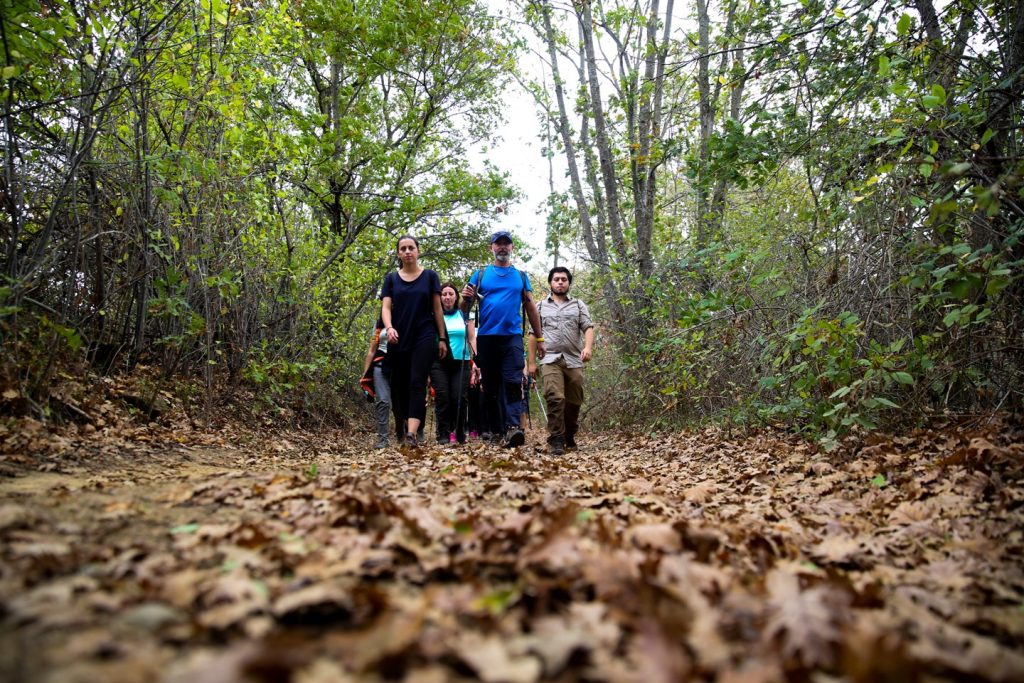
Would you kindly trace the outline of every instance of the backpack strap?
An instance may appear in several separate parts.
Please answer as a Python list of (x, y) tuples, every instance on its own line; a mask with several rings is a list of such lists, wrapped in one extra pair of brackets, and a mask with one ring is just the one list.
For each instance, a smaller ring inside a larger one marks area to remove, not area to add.
[(477, 270), (477, 283), (476, 290), (477, 296), (482, 298), (482, 292), (483, 278), (485, 274), (486, 270), (488, 266), (484, 266)]
[(526, 313), (526, 305), (522, 295), (527, 291), (528, 286), (526, 272), (517, 268), (517, 270), (520, 274), (522, 283), (521, 295), (521, 336), (525, 337), (526, 335), (527, 323), (528, 317)]
[(476, 296), (472, 308), (475, 309), (475, 321), (478, 327), (479, 326), (480, 314), (480, 308), (483, 295), (482, 291), (483, 279), (487, 266), (483, 266), (476, 271), (476, 278), (477, 282), (476, 287)]
[[(483, 278), (490, 264), (482, 267), (476, 271), (477, 281), (476, 289), (477, 301), (475, 306), (476, 310), (476, 324), (479, 326), (480, 299), (485, 295), (482, 290), (483, 286)], [(526, 292), (528, 288), (528, 282), (527, 275), (524, 271), (513, 266), (520, 275), (522, 284), (521, 291), (521, 299), (522, 297), (522, 292)], [(525, 302), (521, 302), (521, 311), (522, 333), (525, 337), (526, 330), (527, 318), (525, 306)]]
[[(483, 278), (489, 265), (479, 268), (476, 273), (477, 277), (477, 282), (476, 291), (478, 296), (482, 296), (482, 292)], [(526, 272), (517, 268), (516, 269), (521, 278), (522, 286), (522, 291), (526, 291), (528, 287), (528, 282)]]

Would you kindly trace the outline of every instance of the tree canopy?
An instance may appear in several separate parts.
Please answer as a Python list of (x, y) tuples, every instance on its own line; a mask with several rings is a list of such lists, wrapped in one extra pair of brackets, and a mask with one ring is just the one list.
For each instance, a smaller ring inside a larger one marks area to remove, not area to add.
[(505, 18), (479, 0), (188, 2), (96, 0), (3, 0), (3, 66), (0, 340), (5, 384), (15, 387), (24, 409), (45, 416), (55, 376), (84, 361), (103, 373), (151, 366), (162, 380), (201, 379), (207, 406), (228, 387), (245, 382), (260, 388), (267, 406), (352, 416), (352, 406), (339, 398), (357, 372), (381, 277), (392, 264), (394, 237), (410, 230), (424, 237), (424, 260), (456, 280), (481, 261), (496, 207), (516, 198), (515, 180), (496, 162), (472, 163), (502, 124), (502, 94), (517, 79), (537, 102), (547, 154), (564, 158), (569, 174), (549, 200), (547, 243), (553, 255), (574, 253), (582, 260), (577, 287), (601, 319), (602, 341), (590, 418), (598, 423), (715, 420), (808, 428), (829, 444), (850, 431), (943, 411), (1021, 407), (1024, 195), (1020, 105), (1024, 83), (1024, 11), (1012, 1), (884, 3), (850, 0), (739, 3), (735, 1), (519, 1)]

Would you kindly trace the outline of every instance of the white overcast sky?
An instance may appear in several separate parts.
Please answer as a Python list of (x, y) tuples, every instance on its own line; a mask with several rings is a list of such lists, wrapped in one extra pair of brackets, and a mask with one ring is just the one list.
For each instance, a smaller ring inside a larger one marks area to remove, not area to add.
[[(532, 249), (534, 257), (530, 263), (531, 269), (546, 269), (550, 259), (544, 252), (546, 217), (544, 206), (549, 193), (549, 162), (542, 154), (544, 146), (541, 124), (535, 99), (513, 80), (504, 93), (504, 110), (505, 122), (496, 132), (499, 139), (486, 153), (487, 158), (498, 168), (511, 174), (511, 179), (524, 195), (519, 202), (509, 204), (506, 213), (495, 215), (495, 227), (508, 230)], [(544, 64), (535, 52), (526, 51), (521, 56), (520, 67), (527, 76), (536, 79), (542, 78)], [(554, 182), (557, 191), (564, 191), (568, 186), (564, 156), (558, 155), (554, 158)], [(506, 0), (486, 0), (493, 12), (505, 16), (516, 10)], [(520, 24), (523, 37), (536, 49), (543, 48), (528, 27)]]
[[(549, 162), (542, 154), (544, 133), (536, 101), (514, 80), (505, 92), (505, 122), (496, 132), (500, 140), (486, 152), (486, 156), (497, 168), (510, 172), (512, 180), (524, 194), (522, 200), (508, 206), (508, 213), (495, 217), (497, 227), (508, 230), (532, 248), (534, 258), (529, 265), (531, 270), (544, 270), (552, 264), (544, 249), (546, 218), (545, 202), (549, 194)], [(520, 57), (520, 67), (525, 77), (541, 81), (547, 71), (546, 50), (542, 42), (529, 27), (520, 21), (518, 11), (510, 0), (483, 0), (494, 15), (509, 17), (519, 26), (520, 36), (526, 40), (528, 48)], [(671, 32), (677, 39), (684, 30), (695, 30), (696, 25), (691, 4), (675, 0)], [(553, 178), (556, 192), (565, 192), (569, 186), (564, 155), (555, 153)], [(569, 10), (567, 0), (551, 0), (558, 22)], [(574, 255), (563, 254), (564, 265), (575, 267)], [(571, 80), (566, 85), (568, 102), (573, 102), (574, 95)], [(574, 73), (574, 66), (563, 65), (562, 73)], [(550, 85), (551, 79), (549, 74), (545, 81)], [(614, 52), (613, 45), (607, 51)]]

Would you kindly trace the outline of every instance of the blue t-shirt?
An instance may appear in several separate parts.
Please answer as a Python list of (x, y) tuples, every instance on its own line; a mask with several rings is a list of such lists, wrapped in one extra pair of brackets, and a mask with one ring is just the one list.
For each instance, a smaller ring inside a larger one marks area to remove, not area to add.
[(404, 281), (397, 272), (391, 272), (385, 278), (379, 298), (390, 297), (392, 302), (391, 324), (399, 334), (399, 341), (389, 347), (389, 352), (409, 352), (421, 343), (434, 342), (437, 338), (437, 328), (433, 315), (433, 294), (440, 294), (440, 278), (433, 270), (424, 269), (416, 279), (411, 282)]
[(512, 266), (500, 267), (492, 264), (483, 269), (482, 286), (478, 286), (477, 279), (481, 271), (477, 271), (471, 276), (469, 284), (477, 288), (480, 299), (480, 322), (478, 334), (483, 336), (494, 335), (522, 335), (522, 324), (521, 305), (525, 279), (525, 290), (533, 292), (528, 278), (524, 278), (518, 269)]
[(468, 360), (471, 354), (467, 347), (467, 328), (465, 319), (460, 311), (457, 308), (453, 313), (444, 315), (444, 319), (448, 335), (450, 351), (451, 353), (450, 358), (454, 360)]

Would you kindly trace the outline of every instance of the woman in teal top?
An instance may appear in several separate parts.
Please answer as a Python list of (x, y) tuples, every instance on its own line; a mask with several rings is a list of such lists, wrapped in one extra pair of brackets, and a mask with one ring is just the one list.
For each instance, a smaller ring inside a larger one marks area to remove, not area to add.
[(458, 294), (454, 284), (447, 282), (441, 286), (441, 300), (444, 322), (447, 330), (450, 352), (443, 358), (436, 361), (431, 368), (430, 379), (434, 389), (437, 431), (436, 437), (439, 444), (446, 444), (453, 440), (464, 443), (466, 439), (465, 429), (467, 406), (466, 396), (470, 377), (470, 363), (476, 352), (475, 328), (473, 322), (467, 319), (457, 306)]

